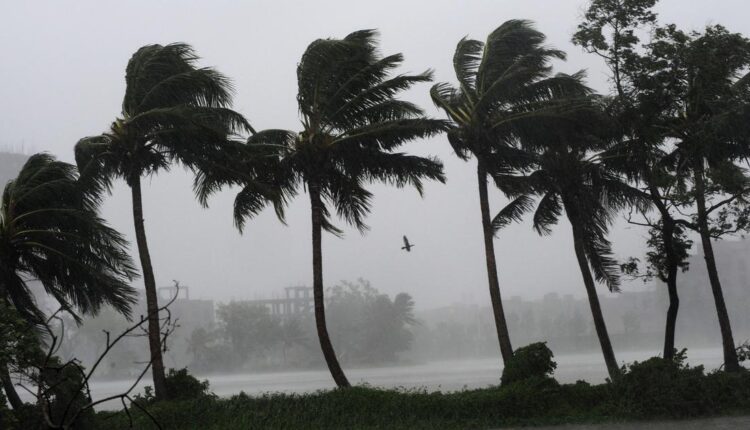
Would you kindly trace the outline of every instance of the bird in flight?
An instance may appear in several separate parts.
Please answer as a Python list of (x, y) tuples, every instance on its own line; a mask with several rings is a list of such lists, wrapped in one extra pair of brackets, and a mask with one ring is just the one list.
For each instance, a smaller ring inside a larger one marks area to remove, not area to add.
[(405, 250), (408, 252), (410, 252), (412, 247), (416, 246), (414, 244), (410, 244), (408, 239), (404, 234), (403, 239), (404, 245), (401, 249)]

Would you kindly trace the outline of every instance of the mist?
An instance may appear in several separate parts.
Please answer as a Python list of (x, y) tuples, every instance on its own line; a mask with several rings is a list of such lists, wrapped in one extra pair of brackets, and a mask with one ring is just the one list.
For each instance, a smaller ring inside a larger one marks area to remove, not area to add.
[[(255, 129), (301, 129), (297, 105), (296, 65), (308, 44), (317, 38), (342, 37), (357, 29), (378, 28), (382, 54), (404, 53), (405, 61), (398, 73), (434, 71), (434, 82), (455, 82), (451, 60), (457, 40), (466, 35), (480, 40), (507, 19), (530, 19), (548, 38), (548, 44), (567, 52), (567, 61), (555, 63), (556, 71), (571, 73), (586, 69), (588, 85), (602, 93), (610, 92), (604, 62), (569, 42), (587, 1), (385, 1), (364, 3), (347, 1), (161, 2), (139, 1), (112, 3), (90, 0), (68, 3), (48, 1), (5, 4), (0, 8), (0, 49), (4, 54), (0, 76), (0, 152), (24, 153), (48, 152), (65, 161), (74, 162), (73, 147), (80, 138), (102, 133), (121, 110), (125, 66), (136, 49), (147, 44), (190, 43), (201, 57), (199, 65), (213, 67), (230, 77), (235, 90), (234, 109), (245, 116)], [(365, 234), (337, 219), (345, 237), (323, 234), (323, 264), (332, 339), (354, 381), (386, 387), (428, 387), (454, 390), (496, 384), (501, 363), (489, 295), (476, 183), (476, 161), (459, 161), (444, 135), (407, 144), (403, 152), (438, 157), (444, 164), (447, 184), (427, 182), (422, 199), (414, 189), (372, 185), (374, 196)], [(157, 283), (167, 301), (175, 284), (182, 286), (172, 312), (179, 322), (166, 354), (167, 368), (183, 368), (209, 378), (216, 393), (314, 390), (333, 386), (317, 343), (311, 311), (284, 313), (269, 303), (286, 298), (285, 287), (311, 287), (310, 206), (304, 191), (289, 205), (284, 225), (270, 209), (248, 222), (242, 235), (233, 224), (232, 207), (237, 189), (223, 189), (203, 209), (194, 196), (192, 173), (176, 165), (171, 170), (143, 179), (145, 221)], [(546, 341), (558, 358), (560, 381), (584, 379), (601, 382), (607, 377), (575, 257), (570, 225), (563, 218), (550, 236), (539, 237), (526, 220), (502, 230), (494, 242), (508, 326), (516, 346)], [(604, 285), (597, 286), (614, 346), (621, 364), (661, 354), (667, 296), (661, 282), (623, 278), (623, 292), (609, 292)], [(681, 279), (682, 306), (677, 324), (677, 344), (685, 347), (694, 363), (717, 369), (721, 364), (721, 340), (702, 256), (694, 245), (689, 269)], [(745, 0), (690, 1), (662, 0), (657, 8), (662, 23), (674, 22), (688, 30), (719, 22), (734, 32), (750, 33)], [(750, 339), (746, 263), (750, 250), (748, 242), (734, 238), (716, 246), (736, 340)], [(98, 317), (68, 326), (71, 348), (60, 353), (90, 364), (101, 351), (102, 330), (117, 331), (126, 323), (107, 309)], [(119, 388), (114, 382), (132, 378), (148, 351), (146, 339), (135, 339), (123, 344), (109, 356), (99, 386), (102, 393)], [(102, 205), (102, 217), (130, 240), (130, 253), (137, 256), (129, 188), (119, 181)], [(609, 234), (618, 260), (644, 256), (647, 230), (618, 219)], [(403, 293), (410, 298), (409, 318), (384, 330), (401, 339), (383, 341), (371, 327), (394, 322), (363, 319), (394, 308)], [(243, 339), (232, 338), (230, 307), (268, 330)], [(444, 117), (429, 98), (429, 84), (421, 84), (404, 95), (436, 118)], [(14, 159), (0, 165), (2, 183), (14, 176), (21, 165)], [(491, 212), (495, 212), (508, 202), (497, 189), (490, 188)], [(401, 249), (404, 234), (415, 247), (408, 253)], [(290, 320), (300, 327), (286, 343)], [(140, 302), (134, 315), (144, 315), (146, 305)], [(337, 308), (337, 298), (349, 304)], [(140, 278), (133, 286), (144, 289)]]

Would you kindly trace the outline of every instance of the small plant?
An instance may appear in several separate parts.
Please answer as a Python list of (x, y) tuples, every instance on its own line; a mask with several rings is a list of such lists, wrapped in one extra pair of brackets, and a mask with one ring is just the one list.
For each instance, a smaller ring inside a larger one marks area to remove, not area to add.
[(512, 358), (506, 362), (504, 367), (501, 381), (502, 385), (505, 385), (533, 378), (546, 379), (552, 379), (553, 373), (557, 366), (554, 360), (552, 351), (547, 347), (545, 342), (538, 342), (517, 349)]
[(748, 340), (743, 343), (736, 348), (737, 356), (738, 354), (738, 359), (740, 363), (744, 363), (746, 361), (750, 361), (750, 340)]

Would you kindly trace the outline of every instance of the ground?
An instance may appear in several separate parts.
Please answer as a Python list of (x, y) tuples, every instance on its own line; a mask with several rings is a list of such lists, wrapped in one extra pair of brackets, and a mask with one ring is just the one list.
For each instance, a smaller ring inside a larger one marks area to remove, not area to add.
[[(745, 416), (741, 417), (728, 417), (705, 419), (696, 419), (688, 421), (667, 421), (637, 422), (610, 424), (584, 425), (570, 425), (543, 427), (535, 427), (534, 430), (705, 430), (709, 429), (713, 430), (750, 429), (750, 416)], [(531, 429), (526, 426), (526, 430)]]

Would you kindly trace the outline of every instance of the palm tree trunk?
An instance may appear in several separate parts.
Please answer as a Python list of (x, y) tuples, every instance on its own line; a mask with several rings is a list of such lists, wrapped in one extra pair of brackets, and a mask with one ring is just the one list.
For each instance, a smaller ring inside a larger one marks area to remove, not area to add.
[(154, 274), (148, 247), (144, 223), (140, 177), (136, 177), (131, 183), (134, 224), (139, 255), (141, 263), (146, 294), (146, 298), (148, 317), (148, 334), (154, 390), (157, 400), (166, 400), (168, 397), (162, 351), (160, 320), (158, 313), (159, 308)]
[(616, 379), (622, 374), (618, 366), (608, 333), (593, 279), (584, 250), (584, 245), (583, 228), (573, 219), (569, 219), (572, 225), (575, 251), (586, 290), (593, 318), (595, 328), (600, 344), (608, 372), (611, 380)]
[(669, 298), (669, 306), (667, 312), (664, 342), (663, 358), (670, 360), (674, 359), (676, 321), (679, 308), (679, 298), (677, 290), (677, 283), (678, 263), (674, 248), (674, 235), (675, 225), (672, 219), (668, 217), (662, 216), (662, 239), (664, 244), (667, 267), (667, 286)]
[(323, 279), (322, 254), (321, 236), (322, 228), (322, 205), (319, 184), (308, 183), (308, 188), (310, 196), (311, 206), (312, 230), (313, 260), (313, 284), (314, 310), (317, 332), (322, 351), (329, 370), (335, 382), (339, 388), (344, 388), (351, 387), (338, 361), (329, 336), (326, 323), (325, 314)]
[(740, 367), (736, 351), (729, 317), (725, 302), (714, 255), (708, 223), (708, 217), (705, 199), (705, 187), (703, 167), (702, 162), (694, 168), (694, 176), (696, 192), (696, 201), (698, 216), (697, 222), (709, 279), (716, 307), (722, 339), (725, 371), (734, 372), (740, 371)]
[(491, 222), (488, 197), (487, 175), (487, 171), (483, 162), (479, 159), (478, 163), (477, 172), (480, 206), (485, 250), (486, 264), (491, 302), (499, 344), (503, 361), (506, 363), (513, 357), (513, 351), (510, 339), (509, 332), (504, 312), (498, 278), (494, 247), (494, 234)]
[(20, 410), (23, 406), (23, 402), (20, 398), (16, 391), (14, 386), (7, 366), (3, 365), (0, 369), (0, 379), (7, 398), (12, 408), (16, 411)]

